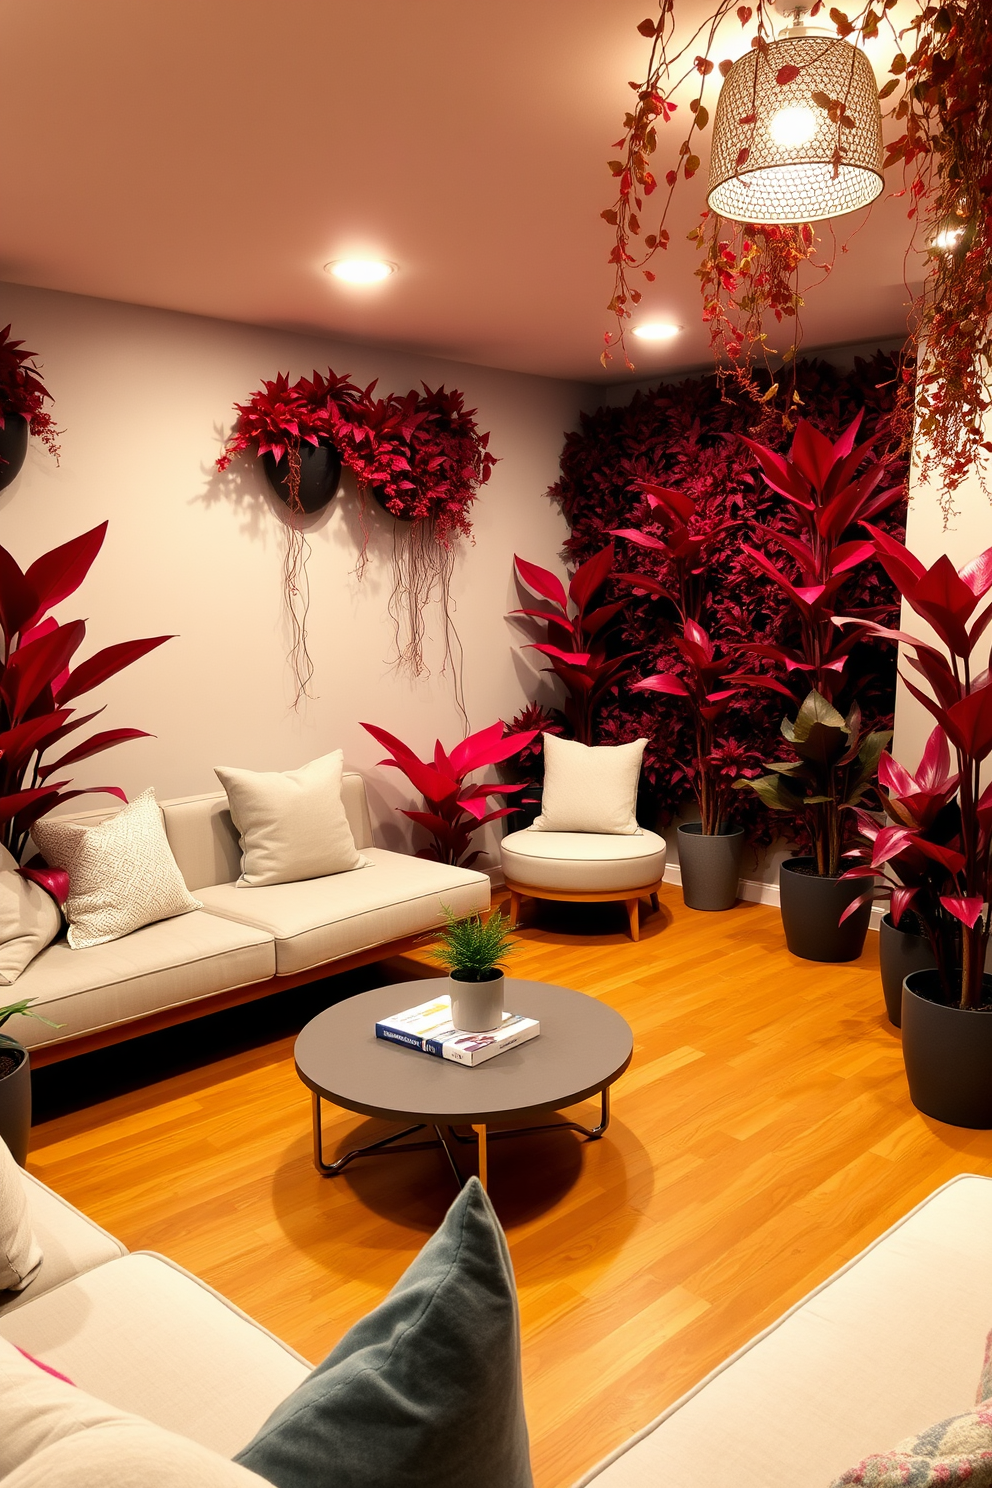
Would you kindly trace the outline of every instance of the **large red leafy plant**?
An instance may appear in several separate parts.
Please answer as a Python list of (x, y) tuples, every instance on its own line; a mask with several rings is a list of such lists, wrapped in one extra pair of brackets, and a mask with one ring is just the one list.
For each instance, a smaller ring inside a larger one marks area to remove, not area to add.
[[(23, 572), (7, 551), (0, 547), (0, 630), (3, 648), (0, 669), (0, 829), (5, 847), (20, 860), (33, 823), (59, 805), (88, 792), (126, 797), (118, 786), (74, 788), (65, 772), (80, 762), (125, 741), (146, 736), (143, 730), (122, 727), (95, 732), (51, 758), (71, 735), (94, 720), (102, 709), (77, 717), (73, 702), (170, 638), (162, 636), (122, 642), (104, 648), (75, 666), (71, 663), (85, 637), (86, 627), (82, 620), (59, 623), (49, 612), (75, 592), (86, 576), (103, 543), (106, 522), (40, 557)], [(42, 874), (47, 887), (58, 887), (53, 878)]]
[[(762, 479), (753, 454), (738, 436), (760, 432), (766, 446), (780, 452), (788, 441), (776, 421), (764, 421), (747, 397), (705, 376), (636, 393), (627, 407), (606, 407), (582, 416), (580, 429), (566, 438), (560, 479), (550, 494), (561, 506), (572, 530), (566, 548), (573, 561), (585, 561), (620, 529), (678, 550), (682, 540), (669, 515), (646, 501), (645, 488), (664, 487), (695, 503), (685, 530), (690, 538), (713, 536), (695, 556), (688, 549), (688, 612), (725, 653), (750, 641), (801, 650), (801, 623), (792, 599), (742, 551), (761, 527), (796, 537), (796, 520), (787, 502)], [(880, 353), (844, 372), (824, 362), (800, 361), (796, 373), (807, 419), (834, 440), (863, 407), (862, 432), (886, 468), (885, 484), (899, 489), (899, 497), (877, 519), (880, 526), (902, 535), (907, 461), (893, 418), (899, 361)], [(644, 811), (657, 810), (667, 820), (695, 798), (687, 766), (697, 748), (692, 717), (659, 694), (623, 690), (605, 695), (594, 714), (594, 743), (619, 743), (647, 736), (642, 785)], [(610, 654), (634, 653), (629, 665), (638, 677), (683, 669), (684, 659), (674, 641), (682, 631), (682, 589), (665, 553), (646, 544), (624, 566), (642, 568), (669, 597), (633, 579), (609, 582), (605, 597), (626, 601), (610, 635)], [(757, 759), (789, 755), (780, 731), (782, 698), (773, 691), (748, 688), (729, 699), (719, 726), (726, 754), (720, 765), (737, 777), (752, 769)], [(895, 669), (890, 649), (860, 644), (851, 650), (864, 726), (869, 732), (891, 726)], [(877, 564), (866, 563), (847, 574), (843, 603), (855, 611), (894, 613), (895, 588)], [(736, 793), (729, 816), (757, 842), (769, 842), (782, 828), (803, 843), (809, 840), (800, 820), (772, 818), (753, 792)]]
[(550, 661), (550, 670), (561, 680), (565, 690), (564, 715), (577, 741), (592, 744), (596, 709), (609, 689), (615, 692), (620, 679), (628, 673), (627, 656), (608, 655), (607, 643), (610, 627), (623, 608), (623, 602), (601, 603), (603, 588), (614, 573), (615, 557), (612, 543), (578, 566), (569, 580), (568, 594), (555, 573), (515, 556), (515, 570), (521, 583), (552, 607), (547, 610), (520, 609), (511, 613), (541, 622), (546, 627), (544, 640), (527, 644)]
[(43, 381), (35, 360), (37, 353), (25, 349), (24, 341), (11, 339), (11, 325), (9, 324), (0, 331), (0, 428), (5, 428), (5, 417), (13, 415), (27, 419), (30, 436), (39, 438), (53, 456), (58, 459), (60, 451), (56, 439), (58, 433), (53, 416), (44, 405), (53, 400)]
[[(992, 407), (988, 370), (992, 360), (992, 124), (992, 34), (986, 6), (971, 0), (921, 3), (907, 25), (896, 30), (893, 0), (871, 0), (850, 12), (831, 6), (827, 16), (839, 42), (874, 42), (883, 32), (889, 42), (888, 77), (878, 91), (891, 127), (883, 165), (908, 203), (908, 248), (920, 246), (931, 255), (931, 272), (912, 310), (909, 349), (899, 405), (903, 435), (908, 435), (913, 398), (909, 366), (923, 348), (917, 394), (924, 474), (939, 477), (946, 514), (952, 512), (955, 492), (974, 465), (984, 470), (991, 445), (984, 425)], [(630, 85), (634, 93), (610, 167), (618, 194), (602, 215), (615, 231), (610, 257), (615, 279), (609, 309), (617, 321), (602, 358), (608, 362), (611, 342), (624, 346), (624, 328), (642, 293), (630, 283), (635, 271), (650, 283), (657, 277), (651, 261), (670, 244), (669, 213), (676, 188), (695, 178), (701, 166), (700, 137), (710, 123), (706, 97), (715, 72), (726, 77), (733, 63), (720, 55), (725, 25), (751, 31), (751, 46), (765, 57), (779, 22), (767, 0), (711, 0), (707, 14), (691, 13), (688, 31), (678, 33), (676, 0), (658, 0), (656, 13), (637, 26), (650, 48), (644, 75)], [(816, 252), (815, 229), (807, 223), (784, 227), (731, 223), (706, 212), (691, 234), (705, 254), (699, 269), (704, 309), (720, 371), (731, 367), (752, 397), (776, 399), (784, 422), (789, 426), (801, 396), (788, 364), (796, 355), (803, 292), (798, 273)], [(783, 348), (788, 375), (764, 388), (753, 376), (754, 362), (769, 360), (768, 319), (791, 326), (791, 345)], [(842, 160), (848, 101), (811, 90), (810, 106), (824, 110), (837, 129), (835, 160)], [(663, 179), (654, 158), (668, 129), (675, 135)], [(782, 87), (795, 81), (795, 68), (782, 68), (775, 78)], [(815, 0), (809, 18), (826, 20), (824, 0)], [(762, 122), (754, 117), (740, 122), (758, 129)]]
[(456, 866), (468, 867), (480, 857), (480, 850), (469, 851), (471, 836), (482, 826), (510, 815), (514, 808), (508, 805), (489, 810), (488, 798), (520, 792), (524, 785), (489, 781), (471, 784), (467, 778), (477, 771), (510, 759), (534, 741), (534, 729), (506, 736), (502, 722), (472, 734), (448, 751), (437, 740), (432, 760), (422, 761), (405, 743), (378, 726), (361, 724), (390, 754), (381, 765), (398, 768), (424, 797), (426, 810), (402, 809), (402, 814), (429, 833), (432, 844), (418, 850), (417, 856)]
[[(987, 631), (992, 618), (992, 546), (958, 571), (945, 554), (928, 567), (890, 535), (870, 527), (879, 559), (906, 602), (928, 624), (944, 647), (871, 621), (843, 616), (837, 624), (867, 629), (890, 641), (900, 641), (912, 653), (906, 660), (915, 677), (903, 676), (910, 693), (932, 714), (950, 749), (945, 749), (939, 736), (932, 736), (915, 778), (888, 761), (883, 781), (889, 787), (884, 805), (896, 825), (878, 833), (862, 818), (869, 843), (852, 875), (869, 877), (891, 866), (897, 876), (892, 907), (896, 921), (910, 905), (926, 928), (936, 958), (945, 996), (965, 1008), (977, 1008), (989, 1000), (983, 981), (992, 917), (992, 783), (982, 789), (982, 767), (992, 753), (992, 679)], [(951, 751), (957, 767), (951, 774)]]

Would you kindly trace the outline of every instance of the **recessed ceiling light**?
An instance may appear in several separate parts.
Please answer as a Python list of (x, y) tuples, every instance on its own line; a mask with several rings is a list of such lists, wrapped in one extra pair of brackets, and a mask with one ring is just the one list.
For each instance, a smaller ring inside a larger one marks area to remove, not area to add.
[(681, 332), (682, 327), (673, 323), (663, 322), (648, 322), (633, 328), (633, 334), (642, 339), (650, 341), (666, 341), (674, 338)]
[(373, 259), (343, 259), (329, 262), (324, 266), (326, 272), (348, 283), (355, 284), (369, 284), (381, 282), (396, 271), (397, 265), (388, 261)]

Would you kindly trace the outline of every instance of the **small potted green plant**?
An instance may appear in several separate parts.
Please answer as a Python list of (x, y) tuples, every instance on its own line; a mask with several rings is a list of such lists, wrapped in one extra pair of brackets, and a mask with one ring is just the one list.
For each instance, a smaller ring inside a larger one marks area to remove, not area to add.
[(433, 958), (449, 970), (451, 987), (452, 1022), (457, 1030), (468, 1032), (488, 1032), (501, 1025), (503, 1014), (504, 973), (500, 963), (519, 948), (509, 934), (509, 919), (496, 909), (484, 922), (478, 913), (460, 919), (445, 907), (446, 923), (439, 942), (432, 952)]
[[(30, 1063), (28, 1050), (8, 1035), (0, 1033), (0, 1135), (19, 1165), (23, 1167), (26, 1160), (31, 1120), (31, 1096)], [(0, 1029), (12, 1017), (16, 1015), (35, 1018), (55, 1028), (59, 1026), (31, 1010), (30, 1000), (24, 1000), (0, 1007)]]

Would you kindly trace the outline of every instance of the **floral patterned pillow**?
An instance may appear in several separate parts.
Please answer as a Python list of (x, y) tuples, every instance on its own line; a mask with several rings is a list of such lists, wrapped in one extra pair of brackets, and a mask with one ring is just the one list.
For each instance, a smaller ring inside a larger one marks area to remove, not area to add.
[(990, 1332), (987, 1342), (975, 1408), (963, 1414), (943, 1420), (916, 1437), (908, 1439), (891, 1451), (870, 1455), (837, 1479), (830, 1488), (965, 1488), (992, 1488), (992, 1336)]

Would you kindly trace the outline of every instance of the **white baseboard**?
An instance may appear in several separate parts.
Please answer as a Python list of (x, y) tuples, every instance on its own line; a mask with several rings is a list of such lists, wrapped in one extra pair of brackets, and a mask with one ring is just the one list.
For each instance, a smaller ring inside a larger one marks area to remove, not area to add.
[[(744, 901), (776, 906), (780, 906), (780, 892), (778, 884), (746, 879), (740, 879), (739, 884), (739, 898)], [(663, 877), (665, 882), (681, 886), (681, 875), (679, 863), (667, 863)], [(871, 911), (870, 928), (877, 931), (882, 917), (886, 911), (885, 905), (874, 905)]]

